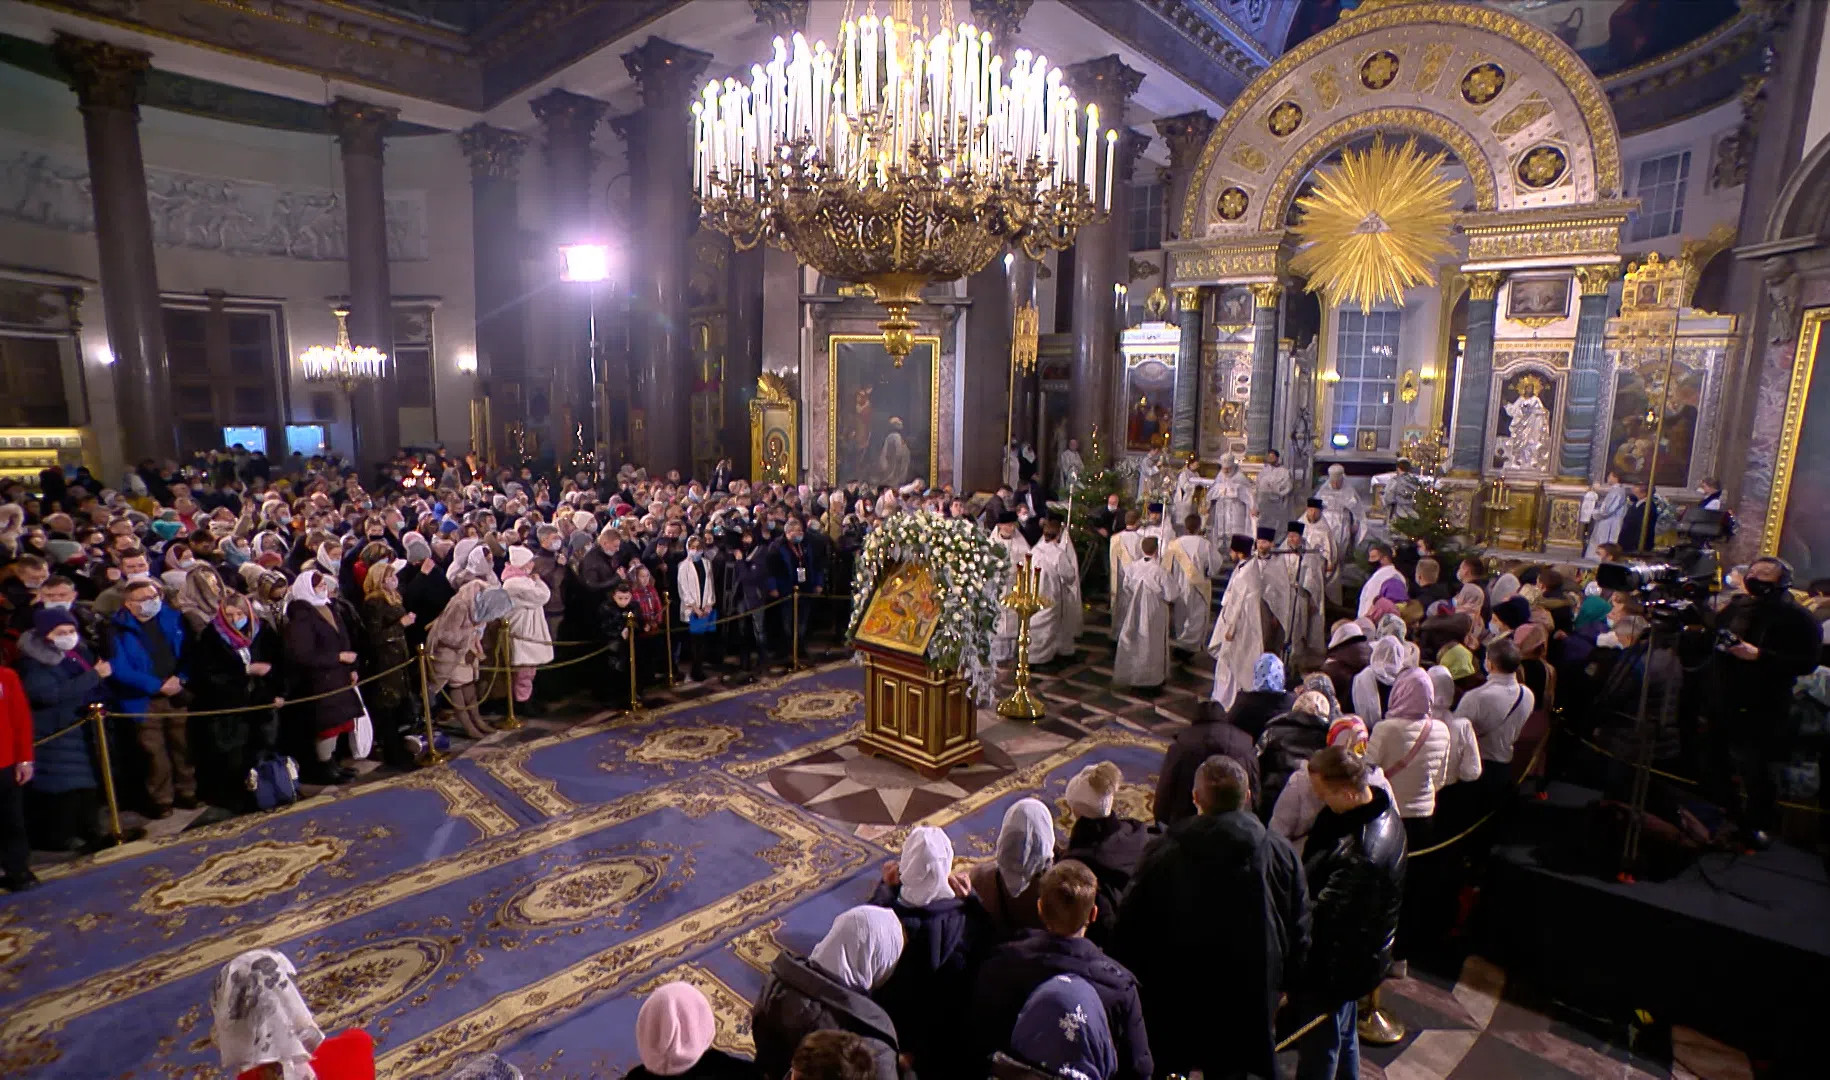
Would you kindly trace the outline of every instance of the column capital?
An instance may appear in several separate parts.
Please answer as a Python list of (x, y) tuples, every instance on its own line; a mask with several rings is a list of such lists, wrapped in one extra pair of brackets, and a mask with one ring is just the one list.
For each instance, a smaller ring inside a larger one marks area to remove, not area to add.
[(60, 32), (55, 37), (52, 48), (54, 58), (78, 96), (80, 107), (122, 109), (136, 112), (141, 100), (146, 73), (151, 68), (151, 56), (149, 52)]
[(398, 117), (399, 109), (340, 97), (334, 100), (330, 108), (331, 124), (344, 154), (368, 154), (378, 156), (382, 153), (384, 132)]
[[(695, 84), (713, 58), (711, 54), (651, 36), (645, 43), (621, 55), (626, 69), (639, 86), (644, 107), (669, 107), (683, 104), (696, 92)], [(687, 130), (682, 121), (681, 130)]]
[(1504, 275), (1503, 271), (1475, 271), (1467, 274), (1470, 301), (1491, 301), (1495, 299)]
[(1120, 128), (1115, 155), (1115, 166), (1119, 183), (1129, 183), (1133, 178), (1138, 162), (1151, 141), (1149, 136), (1129, 128)]
[(609, 109), (606, 102), (556, 88), (528, 102), (530, 109), (543, 127), (549, 148), (556, 142), (574, 141), (588, 146), (595, 128)]
[(807, 26), (811, 0), (750, 0), (756, 21), (765, 24), (775, 36), (790, 38), (794, 32), (804, 32)]
[(1033, 0), (970, 0), (970, 10), (974, 23), (982, 29), (988, 30), (993, 34), (994, 50), (1005, 54), (1007, 65), (1010, 61), (1007, 50), (1016, 38), (1022, 21), (1033, 4)]
[(1183, 312), (1200, 310), (1202, 299), (1202, 288), (1197, 286), (1176, 287), (1175, 292), (1178, 310)]
[(1099, 105), (1102, 121), (1122, 128), (1124, 107), (1140, 87), (1145, 75), (1124, 63), (1119, 55), (1115, 53), (1068, 66), (1063, 69), (1064, 80), (1078, 99), (1082, 107), (1090, 103)]
[(1157, 119), (1154, 123), (1157, 131), (1165, 141), (1170, 153), (1170, 169), (1183, 170), (1193, 166), (1217, 122), (1216, 118), (1201, 109), (1189, 112)]
[(1602, 265), (1583, 266), (1576, 269), (1581, 295), (1603, 295), (1607, 292), (1612, 282), (1620, 277), (1620, 264), (1600, 264)]
[(496, 178), (515, 178), (518, 163), (528, 144), (528, 138), (515, 132), (482, 123), (478, 123), (460, 131), (457, 135), (460, 146), (470, 165), (473, 179)]
[(1276, 308), (1279, 304), (1283, 290), (1282, 284), (1277, 282), (1255, 282), (1247, 285), (1253, 297), (1257, 309)]

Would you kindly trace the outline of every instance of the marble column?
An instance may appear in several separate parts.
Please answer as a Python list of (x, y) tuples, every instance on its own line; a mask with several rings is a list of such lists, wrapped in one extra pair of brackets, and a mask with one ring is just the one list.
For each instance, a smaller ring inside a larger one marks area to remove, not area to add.
[(1217, 120), (1207, 112), (1198, 110), (1155, 120), (1155, 127), (1168, 146), (1170, 158), (1165, 206), (1165, 239), (1177, 238), (1183, 205), (1195, 165)]
[[(1115, 325), (1115, 286), (1128, 280), (1124, 267), (1127, 254), (1124, 186), (1115, 183), (1113, 210), (1107, 221), (1082, 226), (1074, 246), (1071, 329), (1074, 339), (1069, 437), (1078, 438), (1085, 448), (1095, 425), (1102, 429), (1104, 446), (1115, 452), (1115, 410), (1117, 371), (1117, 329)], [(1076, 64), (1064, 69), (1065, 79), (1082, 105), (1097, 104), (1102, 122), (1119, 130), (1122, 141), (1128, 133), (1123, 124), (1126, 106), (1144, 78), (1114, 54)]]
[(966, 343), (961, 375), (964, 380), (961, 423), (960, 486), (966, 490), (991, 490), (998, 486), (1002, 468), (1002, 454), (1012, 416), (1011, 354), (1012, 320), (1009, 279), (1003, 256), (998, 256), (967, 280), (967, 295), (972, 304), (967, 312)]
[(1253, 325), (1254, 336), (1251, 369), (1251, 389), (1246, 411), (1247, 461), (1262, 462), (1271, 447), (1272, 423), (1275, 411), (1280, 306), (1283, 288), (1278, 282), (1260, 282), (1248, 286), (1254, 298)]
[(1562, 480), (1587, 483), (1589, 477), (1593, 436), (1598, 419), (1605, 357), (1605, 336), (1609, 310), (1609, 286), (1619, 275), (1618, 264), (1579, 267), (1576, 272), (1581, 291), (1575, 339), (1565, 397), (1564, 424), (1559, 456), (1558, 476)]
[(1171, 436), (1171, 449), (1179, 453), (1196, 454), (1198, 450), (1198, 432), (1201, 346), (1204, 298), (1204, 290), (1199, 287), (1176, 288), (1177, 322), (1180, 333), (1177, 356)]
[(130, 464), (146, 457), (175, 460), (178, 455), (151, 220), (138, 127), (138, 106), (151, 57), (149, 53), (59, 33), (53, 46), (55, 57), (76, 92), (83, 119), (105, 321), (113, 365), (121, 459)]
[(785, 40), (791, 39), (794, 33), (806, 31), (811, 0), (750, 0), (750, 4), (757, 22), (767, 25), (772, 35), (781, 37)]
[(1462, 358), (1455, 414), (1456, 418), (1451, 472), (1466, 477), (1478, 476), (1482, 473), (1485, 439), (1488, 426), (1488, 402), (1492, 374), (1497, 294), (1504, 274), (1496, 270), (1468, 273), (1469, 287), (1465, 345)]
[(993, 53), (1003, 56), (1008, 64), (1016, 46), (1016, 39), (1022, 20), (1033, 4), (1033, 0), (971, 0), (970, 9), (973, 25), (993, 33)]
[(331, 119), (341, 150), (347, 235), (350, 308), (348, 327), (352, 344), (372, 346), (391, 355), (383, 378), (357, 388), (350, 396), (354, 458), (364, 473), (393, 455), (399, 446), (398, 381), (392, 358), (393, 344), (392, 296), (388, 257), (383, 160), (385, 130), (398, 116), (398, 110), (340, 97), (332, 104)]
[(507, 445), (506, 426), (525, 422), (526, 340), (521, 232), (518, 216), (517, 166), (529, 140), (518, 133), (480, 123), (460, 131), (457, 137), (471, 168), (473, 204), (473, 271), (476, 317), (477, 393), (490, 402), (489, 431), (471, 433), (479, 445), (499, 455)]
[(630, 147), (634, 218), (642, 223), (643, 251), (631, 261), (634, 314), (633, 357), (647, 432), (646, 463), (652, 474), (678, 468), (685, 475), (692, 467), (690, 400), (692, 381), (686, 309), (688, 239), (696, 226), (697, 212), (691, 187), (692, 131), (687, 108), (711, 55), (652, 36), (644, 44), (622, 55), (625, 66), (640, 88), (642, 98), (640, 139)]
[[(605, 242), (595, 231), (593, 208), (594, 132), (609, 107), (603, 101), (555, 88), (528, 102), (544, 133), (543, 147), (549, 185), (549, 212), (546, 265), (558, 267), (558, 246), (579, 242)], [(551, 446), (558, 466), (568, 470), (602, 435), (594, 431), (593, 385), (590, 351), (592, 289), (605, 290), (609, 286), (552, 282), (554, 305), (560, 314), (556, 334), (558, 345), (552, 363), (550, 389)]]
[[(1015, 378), (1015, 401), (1013, 411), (1013, 427), (1016, 439), (1032, 443), (1040, 456), (1044, 450), (1039, 429), (1040, 374), (1039, 364), (1024, 372), (1017, 372)], [(1015, 253), (1007, 279), (1008, 286), (1007, 301), (1009, 315), (1014, 321), (1015, 313), (1024, 306), (1037, 307), (1037, 264), (1019, 251)], [(1045, 476), (1053, 470), (1051, 462), (1043, 461), (1038, 463)], [(1050, 447), (1050, 457), (1061, 448)], [(1043, 332), (1038, 324), (1038, 335)]]
[(763, 364), (765, 265), (766, 245), (759, 243), (746, 251), (733, 252), (728, 267), (728, 319), (722, 383), (724, 415), (722, 438), (724, 453), (732, 458), (735, 477), (749, 477), (751, 466), (748, 402), (754, 397)]

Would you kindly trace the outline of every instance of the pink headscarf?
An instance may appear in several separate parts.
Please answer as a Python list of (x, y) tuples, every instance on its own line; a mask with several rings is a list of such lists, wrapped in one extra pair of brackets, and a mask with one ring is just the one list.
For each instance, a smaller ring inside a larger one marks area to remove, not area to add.
[(1429, 716), (1433, 695), (1430, 677), (1425, 671), (1415, 667), (1410, 667), (1401, 672), (1392, 686), (1385, 712), (1385, 719), (1422, 720)]
[(1346, 714), (1333, 722), (1329, 727), (1326, 738), (1326, 745), (1332, 746), (1344, 743), (1351, 748), (1362, 746), (1368, 738), (1368, 730), (1363, 720), (1358, 715)]
[(678, 1076), (694, 1067), (713, 1042), (716, 1025), (711, 1007), (701, 991), (688, 983), (677, 981), (663, 984), (641, 1005), (636, 1022), (636, 1039), (640, 1058), (648, 1071), (660, 1076)]

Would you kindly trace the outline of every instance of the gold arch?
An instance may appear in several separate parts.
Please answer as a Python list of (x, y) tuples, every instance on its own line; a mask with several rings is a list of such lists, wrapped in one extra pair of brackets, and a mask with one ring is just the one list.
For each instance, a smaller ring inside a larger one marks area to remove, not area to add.
[(1365, 109), (1337, 120), (1308, 139), (1288, 158), (1261, 198), (1260, 229), (1267, 232), (1283, 228), (1283, 218), (1297, 183), (1312, 165), (1336, 145), (1352, 137), (1381, 129), (1399, 128), (1432, 137), (1450, 149), (1467, 168), (1475, 189), (1477, 209), (1484, 211), (1497, 209), (1497, 186), (1490, 162), (1472, 137), (1461, 126), (1439, 114), (1416, 107), (1382, 107)]
[(1622, 174), (1618, 130), (1605, 91), (1582, 59), (1562, 39), (1523, 20), (1493, 8), (1461, 3), (1401, 3), (1344, 19), (1291, 50), (1266, 69), (1235, 100), (1210, 135), (1195, 166), (1184, 201), (1180, 236), (1198, 240), (1197, 219), (1212, 219), (1203, 209), (1209, 176), (1220, 151), (1242, 122), (1258, 115), (1270, 94), (1288, 75), (1327, 50), (1362, 35), (1394, 27), (1417, 25), (1464, 27), (1507, 38), (1531, 53), (1572, 94), (1592, 148), (1597, 200), (1617, 196)]

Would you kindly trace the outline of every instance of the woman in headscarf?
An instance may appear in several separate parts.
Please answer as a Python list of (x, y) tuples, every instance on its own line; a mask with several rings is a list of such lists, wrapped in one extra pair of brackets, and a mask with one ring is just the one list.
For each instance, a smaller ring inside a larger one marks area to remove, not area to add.
[(361, 613), (368, 647), (364, 657), (364, 675), (374, 679), (364, 687), (364, 697), (385, 762), (398, 768), (412, 768), (413, 759), (404, 735), (415, 719), (414, 672), (401, 666), (413, 657), (407, 635), (417, 616), (406, 611), (399, 590), (399, 573), (405, 561), (382, 560), (367, 568), (363, 577)]
[(639, 677), (644, 685), (651, 683), (661, 676), (664, 643), (663, 623), (668, 613), (653, 576), (647, 566), (638, 562), (630, 565), (629, 576), (633, 601), (638, 614), (637, 661)]
[(321, 785), (346, 783), (355, 777), (353, 770), (333, 767), (332, 760), (340, 736), (353, 731), (355, 719), (364, 711), (356, 690), (358, 654), (352, 648), (350, 631), (330, 601), (336, 581), (317, 569), (305, 569), (292, 584), (283, 637), (283, 658), (289, 686), (288, 699), (315, 698), (292, 707), (293, 724), (301, 742), (310, 742), (312, 753), (296, 755), (305, 763), (300, 778), (303, 782)]
[(1438, 793), (1435, 817), (1440, 832), (1454, 834), (1465, 824), (1470, 824), (1481, 803), (1480, 787), (1471, 782), (1481, 779), (1482, 769), (1478, 740), (1471, 721), (1454, 713), (1454, 704), (1458, 699), (1454, 674), (1443, 665), (1434, 665), (1427, 670), (1432, 684), (1432, 704), (1429, 715), (1445, 724), (1450, 729), (1451, 743), (1446, 770), (1446, 787)]
[(1519, 673), (1520, 681), (1532, 691), (1539, 708), (1549, 712), (1553, 709), (1557, 684), (1557, 673), (1548, 660), (1548, 634), (1543, 626), (1533, 620), (1515, 629), (1512, 636), (1524, 662)]
[(1110, 760), (1083, 767), (1066, 785), (1065, 800), (1073, 818), (1065, 848), (1059, 854), (1058, 860), (1075, 860), (1092, 872), (1097, 883), (1095, 920), (1086, 928), (1086, 938), (1102, 948), (1109, 947), (1116, 925), (1118, 902), (1136, 872), (1144, 851), (1157, 832), (1148, 823), (1118, 813), (1117, 797), (1124, 781), (1120, 768)]
[(353, 1080), (374, 1077), (374, 1043), (362, 1029), (351, 1029), (327, 1038), (319, 1028), (295, 981), (296, 969), (287, 957), (273, 949), (254, 949), (236, 956), (217, 975), (211, 1000), (213, 1017), (211, 1036), (221, 1058), (223, 1072), (236, 1080)]
[(264, 628), (278, 635), (282, 630), (290, 600), (291, 582), (283, 572), (278, 570), (266, 570), (261, 573), (249, 591), (253, 613), (262, 621)]
[(636, 1045), (642, 1064), (627, 1073), (624, 1080), (647, 1080), (664, 1077), (685, 1080), (757, 1080), (762, 1074), (754, 1063), (711, 1048), (717, 1027), (715, 1015), (703, 993), (689, 982), (673, 981), (662, 985), (643, 1002), (636, 1019)]
[(1456, 612), (1467, 616), (1479, 624), (1483, 619), (1487, 603), (1486, 593), (1478, 585), (1470, 583), (1463, 585), (1454, 598), (1454, 605)]
[[(1272, 720), (1266, 727), (1258, 743), (1257, 811), (1261, 819), (1269, 823), (1282, 792), (1292, 776), (1300, 771), (1309, 757), (1326, 745), (1326, 737), (1338, 710), (1330, 698), (1316, 689), (1305, 689), (1296, 699), (1290, 711)], [(1310, 676), (1323, 685), (1331, 685), (1325, 676)]]
[(516, 545), (509, 548), (507, 565), (502, 573), (502, 586), (513, 604), (503, 630), (511, 635), (510, 650), (513, 670), (511, 691), (516, 703), (528, 703), (532, 697), (535, 684), (536, 667), (553, 662), (555, 655), (545, 608), (552, 594), (546, 582), (534, 573), (535, 552), (526, 546)]
[(992, 936), (999, 938), (1012, 936), (1020, 931), (1043, 928), (1038, 906), (1041, 877), (1053, 863), (1056, 845), (1055, 827), (1045, 805), (1036, 798), (1023, 798), (1011, 806), (1002, 819), (994, 861), (976, 866), (968, 874), (973, 895), (990, 920)]
[(1413, 667), (1402, 670), (1393, 680), (1383, 718), (1372, 727), (1366, 755), (1368, 761), (1382, 769), (1393, 791), (1393, 801), (1405, 823), (1410, 850), (1417, 850), (1431, 843), (1430, 825), (1437, 792), (1446, 782), (1451, 738), (1448, 726), (1430, 715), (1433, 698), (1431, 679), (1424, 671)]
[[(1277, 797), (1268, 822), (1269, 829), (1285, 838), (1302, 854), (1306, 840), (1324, 804), (1319, 794), (1315, 792), (1305, 760), (1290, 777)], [(1366, 753), (1368, 734), (1364, 721), (1358, 716), (1347, 714), (1334, 721), (1327, 730), (1325, 746), (1344, 745), (1362, 757)], [(1389, 797), (1391, 789), (1381, 770), (1375, 765), (1368, 769), (1368, 783), (1385, 789)]]
[(1327, 654), (1321, 671), (1328, 676), (1334, 688), (1336, 702), (1351, 702), (1353, 680), (1370, 662), (1371, 646), (1364, 629), (1352, 620), (1343, 620), (1335, 625), (1330, 636)]
[(1415, 669), (1406, 648), (1407, 643), (1400, 637), (1382, 637), (1373, 644), (1370, 663), (1352, 681), (1351, 702), (1355, 713), (1363, 717), (1369, 724), (1376, 725), (1385, 715), (1390, 694), (1398, 676), (1408, 668)]
[(174, 605), (185, 620), (187, 633), (194, 634), (202, 632), (216, 616), (220, 602), (226, 590), (223, 580), (213, 566), (193, 560), (192, 565), (185, 571), (177, 588), (177, 596)]
[(215, 806), (238, 812), (250, 808), (245, 779), (258, 754), (275, 743), (278, 728), (272, 705), (281, 692), (279, 635), (263, 630), (246, 597), (228, 592), (209, 621), (187, 640), (185, 653), (190, 672), (187, 685), (194, 696), (194, 709), (205, 714), (227, 709), (242, 711), (212, 715), (193, 715), (188, 718), (188, 738), (197, 778), (199, 798)]
[(479, 618), (481, 601), (487, 590), (486, 582), (474, 578), (461, 586), (443, 611), (428, 629), (426, 646), (429, 662), (428, 694), (444, 693), (464, 734), (479, 741), (496, 731), (483, 720), (478, 710), (477, 682), (484, 657), (483, 640), (487, 619)]
[(1262, 653), (1254, 663), (1252, 688), (1237, 695), (1227, 716), (1228, 722), (1256, 740), (1271, 719), (1289, 710), (1293, 696), (1285, 690), (1285, 671), (1281, 659), (1273, 653)]
[(1094, 988), (1083, 978), (1066, 974), (1052, 977), (1037, 986), (1018, 1015), (1007, 1052), (1001, 1050), (993, 1060), (994, 1080), (1109, 1080), (1118, 1073), (1117, 1052), (1104, 1008)]
[(902, 848), (899, 859), (888, 864), (870, 903), (890, 909), (901, 922), (906, 943), (893, 975), (874, 996), (890, 1016), (900, 1037), (902, 1052), (913, 1059), (917, 1072), (936, 1076), (963, 1075), (967, 1063), (961, 1060), (953, 1007), (970, 992), (972, 967), (983, 928), (981, 910), (956, 895), (949, 882), (954, 854), (950, 838), (939, 828), (924, 826), (913, 829)]
[(887, 908), (866, 905), (841, 912), (824, 938), (806, 959), (784, 949), (775, 959), (752, 1013), (752, 1032), (756, 1047), (756, 1062), (765, 1080), (786, 1080), (793, 1052), (807, 1034), (821, 1030), (843, 1030), (863, 1038), (877, 1065), (873, 1080), (897, 1080), (900, 1044), (895, 1026), (889, 1015), (870, 996), (890, 978), (904, 949), (904, 929), (898, 917)]
[(1488, 600), (1490, 606), (1496, 606), (1517, 595), (1521, 588), (1520, 579), (1514, 574), (1510, 572), (1504, 572), (1497, 576), (1488, 590)]

